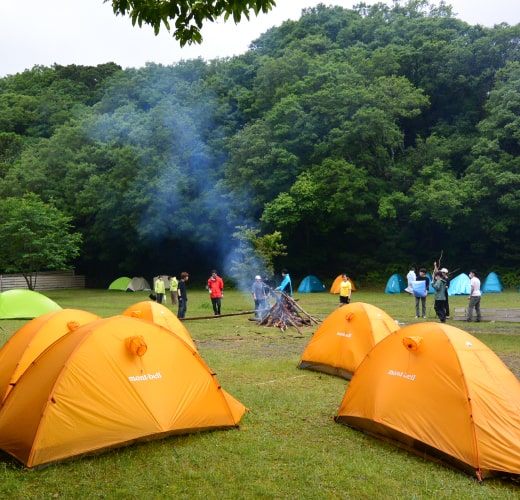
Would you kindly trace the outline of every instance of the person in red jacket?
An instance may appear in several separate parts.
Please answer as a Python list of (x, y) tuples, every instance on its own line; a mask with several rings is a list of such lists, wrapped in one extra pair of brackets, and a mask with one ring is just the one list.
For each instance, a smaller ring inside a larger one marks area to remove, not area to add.
[(212, 270), (210, 278), (208, 279), (207, 286), (212, 304), (213, 310), (215, 315), (221, 315), (221, 300), (223, 296), (224, 283), (221, 277), (217, 275), (217, 270)]

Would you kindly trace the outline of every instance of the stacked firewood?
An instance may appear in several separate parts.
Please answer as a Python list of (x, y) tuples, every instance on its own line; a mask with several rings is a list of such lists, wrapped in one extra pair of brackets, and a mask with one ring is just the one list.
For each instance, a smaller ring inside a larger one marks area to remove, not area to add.
[(279, 328), (282, 332), (286, 331), (288, 327), (293, 327), (297, 329), (299, 333), (302, 333), (299, 328), (302, 327), (320, 323), (320, 320), (310, 315), (291, 297), (283, 292), (277, 291), (271, 291), (271, 297), (275, 299), (274, 305), (268, 310), (264, 316), (257, 321), (259, 325), (274, 327)]

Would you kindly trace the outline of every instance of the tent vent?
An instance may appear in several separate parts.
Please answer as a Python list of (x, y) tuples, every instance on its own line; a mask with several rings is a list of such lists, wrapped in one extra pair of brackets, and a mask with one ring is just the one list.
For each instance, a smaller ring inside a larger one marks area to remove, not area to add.
[(76, 329), (80, 326), (80, 323), (76, 321), (70, 321), (67, 323), (67, 327), (69, 331), (72, 331)]
[(410, 351), (415, 351), (419, 350), (421, 342), (422, 342), (422, 337), (404, 337), (403, 340), (403, 346)]
[(147, 346), (145, 341), (142, 336), (131, 336), (133, 337), (128, 337), (125, 341), (126, 348), (130, 353), (141, 357), (145, 354), (147, 350)]

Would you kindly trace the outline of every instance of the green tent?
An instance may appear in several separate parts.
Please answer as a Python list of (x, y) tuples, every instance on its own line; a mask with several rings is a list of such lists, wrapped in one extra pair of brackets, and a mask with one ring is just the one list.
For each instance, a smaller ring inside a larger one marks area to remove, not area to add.
[(120, 277), (112, 282), (107, 289), (111, 290), (115, 290), (126, 291), (131, 281), (131, 278), (127, 277)]
[(14, 289), (0, 293), (0, 319), (31, 319), (46, 313), (62, 309), (59, 305), (44, 295), (34, 291), (25, 289)]

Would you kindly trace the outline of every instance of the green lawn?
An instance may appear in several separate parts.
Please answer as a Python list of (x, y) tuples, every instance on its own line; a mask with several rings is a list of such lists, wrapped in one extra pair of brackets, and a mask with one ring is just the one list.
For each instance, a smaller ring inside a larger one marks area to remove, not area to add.
[[(202, 355), (225, 389), (249, 408), (242, 420), (240, 430), (218, 431), (178, 437), (133, 446), (36, 470), (25, 470), (16, 462), (4, 456), (0, 464), (0, 493), (2, 498), (139, 498), (154, 499), (175, 498), (246, 499), (251, 498), (348, 499), (431, 499), (519, 499), (520, 491), (514, 482), (489, 480), (480, 485), (464, 474), (411, 454), (371, 437), (332, 422), (348, 381), (295, 367), (316, 326), (303, 328), (300, 333), (292, 328), (282, 334), (277, 328), (261, 327), (249, 320), (250, 314), (185, 321)], [(147, 299), (148, 292), (129, 293), (101, 290), (47, 291), (48, 296), (64, 307), (84, 309), (105, 317), (120, 313), (133, 303)], [(491, 347), (519, 377), (520, 373), (520, 324), (452, 322), (456, 326), (467, 329)], [(406, 295), (388, 295), (380, 291), (356, 291), (352, 300), (375, 304), (404, 325), (415, 321), (414, 299)], [(337, 307), (338, 297), (327, 293), (296, 295), (300, 307), (323, 320)], [(190, 283), (187, 318), (212, 315), (211, 305), (206, 291)], [(222, 314), (234, 314), (253, 309), (250, 295), (226, 290)], [(482, 297), (482, 307), (517, 307), (520, 294), (514, 291)], [(1, 344), (26, 321), (0, 321)], [(451, 297), (451, 307), (462, 307), (467, 304), (467, 297)], [(429, 300), (428, 309), (433, 320), (433, 300)]]

